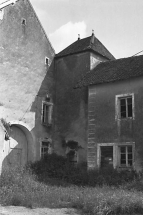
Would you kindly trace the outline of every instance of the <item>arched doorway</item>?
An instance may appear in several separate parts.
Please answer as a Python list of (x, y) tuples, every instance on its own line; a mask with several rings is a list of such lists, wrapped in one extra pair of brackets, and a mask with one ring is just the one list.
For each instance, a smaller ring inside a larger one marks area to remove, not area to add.
[(21, 128), (16, 125), (12, 125), (11, 128), (10, 132), (9, 149), (8, 162), (9, 166), (13, 167), (18, 166), (23, 166), (27, 163), (28, 159), (28, 141), (25, 134)]
[(34, 145), (33, 137), (29, 127), (25, 124), (21, 122), (18, 122), (14, 121), (9, 123), (11, 125), (8, 132), (9, 134), (9, 140), (7, 141), (5, 141), (5, 154), (3, 162), (3, 168), (8, 167), (13, 168), (19, 166), (24, 166), (27, 162), (32, 160), (32, 149)]

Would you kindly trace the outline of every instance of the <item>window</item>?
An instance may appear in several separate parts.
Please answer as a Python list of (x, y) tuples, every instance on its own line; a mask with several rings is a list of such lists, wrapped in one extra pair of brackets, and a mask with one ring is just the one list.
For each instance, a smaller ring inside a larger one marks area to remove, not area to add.
[(120, 118), (127, 118), (132, 117), (132, 97), (130, 96), (131, 97), (121, 98), (120, 101)]
[(133, 142), (122, 142), (120, 143), (98, 143), (97, 146), (97, 167), (99, 168), (103, 168), (111, 166), (114, 168), (124, 168), (122, 169), (129, 168), (134, 168), (135, 156), (134, 158), (135, 147), (135, 143)]
[(120, 164), (120, 167), (132, 167), (133, 165), (133, 146), (131, 145), (127, 146), (119, 146), (119, 156), (120, 162), (119, 160)]
[(78, 161), (78, 148), (79, 150), (78, 142), (77, 142), (73, 140), (69, 140), (66, 144), (66, 153), (67, 159), (71, 162), (76, 164)]
[(116, 113), (115, 118), (120, 119), (125, 119), (130, 118), (134, 119), (134, 94), (128, 94), (124, 95), (120, 95), (116, 96)]
[(25, 26), (26, 24), (26, 19), (22, 19), (21, 24)]
[(43, 102), (42, 105), (42, 124), (46, 125), (50, 125), (52, 122), (52, 116), (53, 104), (48, 102)]
[(103, 168), (111, 166), (113, 167), (113, 146), (101, 146), (100, 151), (101, 149), (101, 162), (100, 167)]
[(114, 143), (98, 143), (97, 146), (97, 164), (98, 168), (100, 168), (111, 167), (116, 168), (116, 162), (117, 164), (116, 159), (117, 159), (116, 152), (116, 144)]
[(49, 65), (49, 58), (47, 57), (45, 57), (45, 65)]
[(46, 141), (42, 141), (41, 146), (41, 158), (45, 158), (43, 157), (47, 155), (47, 154), (51, 154), (51, 146), (50, 142)]
[(67, 148), (66, 151), (66, 155), (68, 160), (72, 163), (77, 163), (78, 157), (77, 150), (75, 149)]

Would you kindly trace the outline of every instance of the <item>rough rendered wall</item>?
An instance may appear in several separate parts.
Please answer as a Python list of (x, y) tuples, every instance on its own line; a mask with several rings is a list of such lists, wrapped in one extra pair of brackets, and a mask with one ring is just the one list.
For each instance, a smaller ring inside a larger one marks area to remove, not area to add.
[[(87, 160), (87, 118), (88, 120), (87, 109), (88, 95), (87, 88), (74, 89), (74, 87), (84, 74), (90, 70), (91, 65), (92, 63), (92, 67), (95, 62), (91, 61), (91, 56), (89, 52), (85, 53), (77, 54), (68, 56), (55, 60), (55, 79), (56, 83), (55, 90), (55, 100), (54, 105), (55, 103), (54, 116), (55, 117), (54, 124), (54, 143), (55, 151), (61, 154), (65, 155), (65, 150), (62, 146), (63, 141), (66, 140), (66, 141), (71, 140), (77, 141), (82, 148), (78, 152), (79, 163)], [(92, 55), (92, 59), (96, 57), (96, 55)], [(99, 56), (98, 59), (102, 60)]]
[[(137, 78), (129, 80), (117, 82), (113, 83), (105, 84), (89, 87), (89, 100), (88, 105), (89, 103), (88, 116), (89, 119), (88, 124), (88, 159), (89, 167), (97, 166), (97, 143), (110, 143), (135, 142), (135, 169), (140, 170), (143, 166), (143, 134), (142, 128), (143, 118), (143, 93), (142, 95), (143, 87), (143, 78)], [(116, 119), (115, 100), (115, 95), (126, 94), (128, 93), (134, 93), (135, 105), (134, 109), (135, 113), (135, 119), (128, 119), (118, 120)]]
[[(43, 81), (46, 75), (48, 68), (45, 64), (45, 55), (50, 59), (50, 63), (52, 62), (54, 55), (54, 51), (49, 42), (28, 0), (19, 0), (17, 3), (4, 9), (4, 15), (0, 23), (0, 91), (0, 114), (7, 122), (12, 121), (24, 122), (31, 130), (35, 140), (35, 146), (32, 146), (34, 157), (31, 159), (36, 159), (39, 154), (38, 143), (40, 137), (38, 132), (39, 128), (41, 132), (45, 133), (45, 129), (39, 124), (40, 127), (35, 127), (35, 118), (39, 114), (41, 117), (41, 112), (36, 113), (37, 109), (33, 108), (33, 105), (35, 108), (39, 91), (42, 87), (44, 89), (40, 95), (40, 98), (44, 97), (43, 93), (44, 94), (50, 90), (53, 81), (51, 73), (47, 74), (46, 81), (46, 85), (42, 86), (45, 82)], [(26, 25), (21, 24), (23, 19), (27, 20), (26, 21)], [(37, 102), (41, 109), (42, 101), (41, 103)], [(48, 87), (47, 83), (51, 83)]]

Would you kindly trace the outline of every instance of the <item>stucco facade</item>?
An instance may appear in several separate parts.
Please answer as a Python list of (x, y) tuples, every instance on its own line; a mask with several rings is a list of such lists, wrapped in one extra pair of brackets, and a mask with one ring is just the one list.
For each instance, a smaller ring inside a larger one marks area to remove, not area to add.
[[(143, 139), (142, 125), (143, 117), (143, 97), (142, 93), (143, 87), (142, 85), (143, 81), (143, 77), (136, 78), (112, 83), (107, 83), (89, 86), (89, 90), (88, 97), (89, 97), (88, 104), (88, 168), (98, 168), (101, 166), (102, 154), (102, 147), (106, 147), (107, 151), (109, 146), (113, 152), (106, 153), (111, 157), (111, 162), (108, 162), (116, 168), (122, 169), (126, 169), (128, 167), (134, 168), (138, 171), (143, 168), (143, 158), (142, 160), (143, 147), (142, 143)], [(129, 98), (132, 97), (132, 117), (125, 117), (121, 118), (118, 111), (119, 109), (119, 99)], [(126, 164), (122, 166), (121, 160), (123, 156), (121, 156), (120, 147), (129, 147), (132, 146), (132, 151), (130, 156), (132, 161), (130, 166)]]
[(78, 89), (74, 89), (74, 87), (80, 78), (88, 72), (89, 70), (94, 68), (98, 63), (102, 61), (106, 61), (107, 59), (98, 54), (87, 51), (88, 52), (79, 53), (65, 56), (57, 57), (55, 59), (55, 67), (54, 74), (55, 86), (54, 91), (55, 89), (54, 106), (54, 130), (53, 137), (54, 147), (54, 151), (59, 154), (64, 155), (66, 154), (66, 149), (63, 143), (70, 141), (74, 141), (78, 143), (79, 148), (77, 154), (77, 162), (87, 162), (87, 146), (88, 124), (88, 89), (86, 88)]
[[(134, 74), (134, 65), (141, 69), (143, 65), (137, 63), (142, 62), (142, 59), (135, 58), (136, 62), (132, 59), (122, 60), (116, 60), (112, 55), (94, 35), (94, 33), (89, 37), (82, 39), (78, 38), (78, 40), (56, 55), (52, 46), (46, 34), (37, 17), (29, 0), (19, 0), (14, 5), (10, 5), (4, 8), (0, 13), (0, 79), (0, 169), (20, 165), (24, 166), (27, 162), (38, 160), (47, 153), (55, 152), (60, 155), (72, 157), (71, 161), (75, 162), (88, 162), (88, 168), (98, 168), (105, 164), (109, 164), (116, 168), (125, 169), (128, 167), (138, 170), (142, 169), (142, 142), (143, 138), (142, 131), (142, 120), (143, 116), (142, 111), (142, 78), (137, 78)], [(126, 68), (125, 63), (130, 69), (127, 68), (124, 73), (118, 72), (116, 61), (120, 71)], [(75, 87), (81, 78), (83, 81), (83, 86)], [(140, 75), (140, 71), (137, 71), (137, 75)], [(130, 80), (130, 76), (135, 77)]]
[[(52, 70), (53, 66), (53, 60), (55, 53), (37, 17), (29, 0), (20, 0), (13, 5), (10, 5), (4, 8), (1, 13), (0, 28), (0, 77), (0, 116), (8, 123), (10, 123), (9, 140), (0, 141), (1, 155), (1, 160), (2, 166), (11, 166), (15, 163), (20, 163), (23, 165), (28, 161), (32, 161), (40, 159), (40, 144), (41, 140), (51, 138), (52, 128), (41, 125), (41, 117), (42, 101), (46, 99), (47, 94), (52, 103), (53, 82), (53, 74)], [(45, 60), (48, 59), (48, 62)]]

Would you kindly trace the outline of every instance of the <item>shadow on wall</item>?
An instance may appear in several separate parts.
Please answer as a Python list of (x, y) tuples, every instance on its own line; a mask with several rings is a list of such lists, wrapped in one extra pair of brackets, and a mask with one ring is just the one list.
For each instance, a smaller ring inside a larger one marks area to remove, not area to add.
[[(33, 129), (28, 128), (26, 124), (21, 121), (15, 121), (11, 122), (11, 126), (10, 127), (5, 129), (6, 128), (0, 126), (0, 172), (4, 169), (19, 166), (24, 166), (28, 161), (32, 161), (32, 162), (39, 159), (40, 157), (40, 148), (39, 139), (41, 138), (50, 137), (51, 139), (52, 131), (52, 126), (48, 127), (42, 125), (41, 122), (41, 118), (42, 102), (45, 98), (48, 93), (52, 99), (54, 93), (53, 88), (54, 81), (53, 83), (53, 73), (54, 63), (52, 63), (50, 67), (50, 68), (47, 69), (47, 72), (43, 81), (39, 87), (39, 90), (37, 95), (36, 95), (30, 111), (35, 113), (35, 117), (34, 121), (35, 125)], [(5, 139), (6, 129), (9, 136), (7, 140)]]
[(2, 171), (5, 169), (23, 166), (34, 157), (34, 152), (32, 149), (33, 146), (34, 148), (34, 143), (33, 138), (31, 133), (27, 128), (22, 125), (18, 124), (12, 124), (7, 130), (9, 137), (9, 139), (5, 134), (6, 134), (5, 131), (2, 132), (5, 133), (3, 136), (4, 137), (3, 142), (3, 147), (1, 147), (1, 170)]
[[(55, 84), (53, 75), (54, 67), (54, 61), (53, 61), (50, 66), (51, 67), (47, 68), (47, 72), (44, 79), (43, 80), (34, 101), (33, 102), (30, 111), (35, 113), (35, 126), (32, 130), (31, 132), (36, 135), (35, 136), (35, 137), (38, 142), (36, 143), (40, 148), (39, 140), (40, 142), (40, 139), (48, 138), (52, 139), (53, 123), (54, 125), (53, 118), (54, 118), (52, 113), (50, 125), (46, 125), (48, 126), (42, 124), (42, 117), (43, 111), (42, 113), (43, 108), (42, 106), (43, 102), (53, 104), (54, 102), (54, 84)], [(39, 159), (40, 157), (40, 153), (39, 155), (40, 149), (38, 148), (36, 157)], [(47, 98), (48, 96), (48, 100)], [(49, 115), (48, 116), (49, 118)]]

